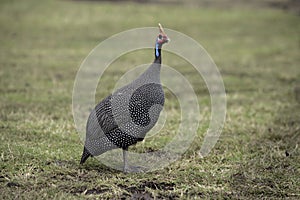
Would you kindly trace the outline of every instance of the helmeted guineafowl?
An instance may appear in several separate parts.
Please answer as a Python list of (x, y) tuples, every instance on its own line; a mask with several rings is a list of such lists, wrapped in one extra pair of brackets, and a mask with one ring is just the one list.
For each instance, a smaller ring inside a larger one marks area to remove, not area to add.
[(169, 40), (161, 25), (159, 23), (159, 34), (156, 39), (155, 46), (155, 60), (143, 74), (129, 84), (119, 89), (104, 99), (94, 108), (90, 114), (87, 122), (85, 144), (80, 164), (83, 164), (89, 156), (97, 156), (109, 150), (117, 148), (123, 148), (124, 173), (128, 170), (127, 161), (127, 151), (129, 146), (143, 140), (146, 134), (156, 123), (164, 104), (164, 94), (160, 80), (161, 56), (161, 49), (163, 44), (168, 42)]

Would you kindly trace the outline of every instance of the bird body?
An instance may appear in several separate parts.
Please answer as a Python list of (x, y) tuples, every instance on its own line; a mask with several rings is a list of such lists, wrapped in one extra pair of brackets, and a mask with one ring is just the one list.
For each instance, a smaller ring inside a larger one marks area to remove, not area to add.
[(160, 33), (157, 38), (155, 48), (155, 59), (145, 72), (140, 75), (137, 79), (119, 89), (101, 101), (91, 112), (87, 121), (85, 145), (80, 163), (83, 164), (89, 156), (97, 156), (109, 150), (119, 148), (123, 148), (124, 170), (125, 172), (127, 167), (126, 153), (128, 147), (137, 143), (138, 142), (143, 140), (146, 134), (156, 123), (164, 104), (164, 94), (160, 80), (161, 58), (161, 46), (169, 40), (159, 23)]

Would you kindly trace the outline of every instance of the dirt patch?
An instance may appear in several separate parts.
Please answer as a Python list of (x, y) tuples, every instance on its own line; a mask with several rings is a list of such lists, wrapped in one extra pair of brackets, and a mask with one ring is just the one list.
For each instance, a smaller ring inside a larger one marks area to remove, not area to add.
[(20, 187), (21, 185), (19, 183), (13, 182), (9, 182), (5, 185), (8, 187)]
[[(139, 199), (148, 200), (153, 199), (153, 195), (152, 197), (151, 193), (147, 192), (137, 192), (133, 193), (130, 197), (130, 199)], [(128, 199), (124, 196), (122, 197), (120, 198), (122, 199)]]
[[(101, 186), (93, 188), (89, 188), (86, 186), (79, 186), (81, 187), (76, 187), (68, 188), (68, 192), (75, 195), (81, 195), (79, 194), (88, 195), (98, 195), (106, 192), (110, 189), (105, 186)], [(61, 189), (65, 189), (67, 188), (63, 188)]]
[(145, 190), (145, 188), (148, 188), (156, 190), (173, 190), (175, 186), (175, 184), (173, 183), (165, 183), (167, 182), (156, 183), (151, 181), (149, 182), (144, 182), (139, 186), (136, 188), (130, 188), (130, 190), (135, 189), (141, 190)]
[[(147, 188), (154, 190), (158, 190), (165, 191), (169, 190), (171, 191), (175, 189), (175, 183), (171, 183), (163, 182), (158, 183), (151, 181), (145, 181), (140, 184), (141, 185), (136, 186), (128, 187), (124, 185), (119, 184), (118, 186), (123, 189), (124, 189), (130, 194), (131, 194), (130, 197), (132, 199), (153, 199), (154, 197), (153, 198), (152, 194), (147, 191)], [(159, 193), (159, 196), (157, 196), (154, 198), (160, 199), (171, 199), (178, 198), (178, 196), (174, 195), (170, 195), (170, 196)], [(126, 198), (130, 195), (127, 194), (123, 194), (125, 195), (122, 197)]]
[(284, 10), (293, 11), (300, 15), (300, 1), (298, 0), (273, 0), (271, 1), (266, 1), (268, 2), (267, 5), (273, 8), (281, 9)]
[(296, 86), (295, 85), (294, 90), (295, 98), (298, 103), (300, 103), (300, 84)]
[(95, 195), (104, 193), (110, 190), (107, 188), (102, 189), (100, 188), (91, 188), (93, 189), (88, 189), (83, 192), (83, 194), (88, 195)]

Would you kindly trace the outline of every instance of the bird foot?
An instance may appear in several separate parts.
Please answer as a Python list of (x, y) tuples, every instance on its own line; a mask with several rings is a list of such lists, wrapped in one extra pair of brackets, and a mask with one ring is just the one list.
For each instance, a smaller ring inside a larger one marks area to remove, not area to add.
[(125, 173), (138, 173), (145, 172), (148, 170), (144, 167), (140, 166), (129, 166), (123, 169), (124, 174)]

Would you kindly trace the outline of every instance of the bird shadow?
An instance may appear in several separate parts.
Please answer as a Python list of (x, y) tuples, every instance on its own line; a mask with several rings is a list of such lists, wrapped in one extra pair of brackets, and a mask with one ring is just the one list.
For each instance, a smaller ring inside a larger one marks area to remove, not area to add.
[[(76, 169), (90, 171), (95, 171), (99, 173), (120, 173), (120, 170), (119, 170), (112, 168), (100, 163), (99, 160), (97, 163), (97, 160), (90, 160), (83, 164), (80, 164), (80, 162), (76, 160), (67, 160), (57, 159), (55, 160), (48, 161), (44, 164), (49, 165), (50, 165), (62, 168), (71, 169)], [(120, 168), (122, 167), (121, 165)]]
[[(77, 164), (79, 169), (82, 169), (90, 171), (95, 171), (99, 173), (120, 173), (121, 171), (107, 166), (96, 160), (91, 160), (89, 161), (88, 161), (84, 164), (80, 165), (79, 163)], [(122, 167), (121, 165), (120, 168)]]

